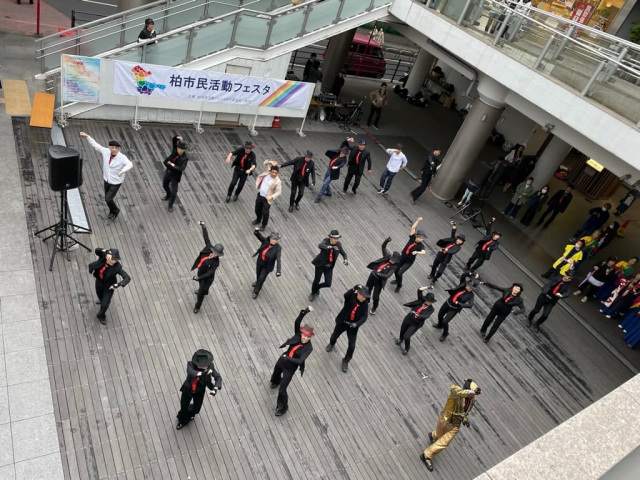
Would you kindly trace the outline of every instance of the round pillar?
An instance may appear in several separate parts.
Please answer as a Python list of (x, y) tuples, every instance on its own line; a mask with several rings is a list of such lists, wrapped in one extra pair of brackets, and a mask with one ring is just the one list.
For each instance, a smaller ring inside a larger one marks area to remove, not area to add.
[(419, 91), (436, 60), (434, 56), (422, 48), (418, 54), (415, 62), (410, 72), (406, 85), (409, 94), (413, 96)]
[(478, 90), (480, 97), (474, 104), (455, 137), (433, 182), (432, 193), (441, 200), (449, 200), (454, 198), (462, 183), (467, 181), (469, 172), (504, 109), (504, 103), (508, 90), (491, 78), (483, 76), (479, 79)]
[(535, 167), (531, 175), (534, 179), (533, 185), (535, 190), (539, 189), (549, 181), (555, 173), (570, 151), (572, 147), (557, 136), (553, 136), (536, 163)]
[(334, 83), (339, 71), (342, 69), (351, 45), (356, 28), (337, 35), (331, 38), (327, 47), (325, 57), (322, 63), (322, 71), (323, 77), (321, 91), (325, 92), (329, 92), (333, 89)]

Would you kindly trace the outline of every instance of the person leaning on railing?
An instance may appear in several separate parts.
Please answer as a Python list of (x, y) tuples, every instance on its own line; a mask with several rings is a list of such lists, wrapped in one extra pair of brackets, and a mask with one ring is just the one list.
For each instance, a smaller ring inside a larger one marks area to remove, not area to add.
[(152, 18), (147, 18), (145, 21), (145, 26), (138, 36), (138, 42), (149, 40), (155, 38), (157, 34), (154, 28), (155, 24)]

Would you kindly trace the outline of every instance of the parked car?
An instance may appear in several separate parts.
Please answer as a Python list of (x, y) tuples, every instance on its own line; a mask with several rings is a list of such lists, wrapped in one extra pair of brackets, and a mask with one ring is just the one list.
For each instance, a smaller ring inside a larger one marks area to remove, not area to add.
[[(368, 36), (362, 34), (356, 33), (351, 44), (350, 49), (345, 60), (343, 69), (347, 74), (351, 75), (382, 78), (386, 71), (386, 62), (381, 45)], [(326, 56), (326, 49), (322, 56)]]

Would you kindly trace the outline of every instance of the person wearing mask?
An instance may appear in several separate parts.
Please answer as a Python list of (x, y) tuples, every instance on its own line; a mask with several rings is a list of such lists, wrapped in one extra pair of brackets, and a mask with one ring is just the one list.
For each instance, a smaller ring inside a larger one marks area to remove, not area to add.
[(308, 306), (305, 310), (301, 310), (294, 323), (294, 336), (285, 341), (279, 348), (286, 348), (286, 352), (282, 353), (277, 361), (272, 374), (270, 382), (271, 389), (279, 388), (275, 412), (275, 416), (282, 416), (288, 411), (288, 396), (287, 389), (298, 368), (303, 377), (305, 369), (305, 362), (313, 350), (311, 340), (314, 335), (314, 328), (308, 324), (301, 327), (301, 322), (306, 315), (314, 310), (312, 306)]
[(252, 283), (253, 291), (252, 296), (253, 300), (257, 298), (268, 275), (276, 268), (276, 277), (281, 277), (281, 246), (279, 245), (280, 235), (276, 232), (271, 232), (268, 238), (260, 233), (260, 229), (256, 227), (253, 234), (260, 240), (261, 244), (253, 256), (257, 257), (256, 266), (256, 281)]
[(353, 195), (357, 195), (357, 189), (359, 185), (365, 169), (365, 162), (367, 166), (367, 173), (371, 175), (371, 158), (370, 153), (366, 148), (366, 142), (363, 138), (358, 142), (357, 146), (351, 146), (349, 142), (354, 142), (354, 137), (347, 137), (342, 143), (340, 147), (341, 149), (346, 147), (350, 149), (348, 160), (348, 166), (347, 173), (343, 187), (343, 193), (346, 194), (351, 182), (352, 178), (354, 178), (354, 182), (352, 188)]
[(529, 177), (526, 181), (519, 184), (511, 200), (502, 213), (504, 215), (508, 215), (512, 220), (516, 216), (520, 208), (527, 200), (533, 193), (533, 177)]
[(472, 256), (468, 260), (466, 264), (466, 270), (472, 274), (480, 268), (485, 261), (489, 260), (493, 252), (499, 248), (500, 244), (501, 233), (497, 231), (491, 231), (492, 224), (495, 222), (495, 217), (492, 218), (485, 230), (485, 236), (476, 243), (476, 247)]
[(370, 93), (370, 98), (371, 104), (370, 113), (367, 122), (367, 126), (370, 127), (373, 120), (373, 127), (378, 130), (379, 121), (382, 113), (382, 108), (388, 104), (387, 84), (383, 82), (379, 89), (373, 90)]
[(224, 255), (224, 247), (220, 244), (213, 245), (210, 240), (207, 229), (204, 222), (200, 220), (199, 224), (202, 228), (202, 232), (205, 245), (192, 265), (191, 270), (197, 270), (192, 279), (199, 282), (199, 288), (195, 292), (197, 299), (194, 308), (194, 313), (198, 313), (202, 305), (205, 296), (208, 295), (209, 290), (215, 279), (215, 273), (219, 265), (219, 258)]
[(349, 147), (341, 147), (337, 155), (335, 150), (329, 150), (324, 154), (331, 159), (324, 177), (322, 185), (313, 203), (319, 203), (322, 199), (323, 196), (332, 196), (331, 186), (330, 185), (332, 181), (339, 179), (340, 174), (340, 170), (347, 162), (347, 156), (350, 152)]
[(380, 187), (379, 194), (386, 194), (390, 189), (393, 179), (397, 173), (405, 168), (408, 162), (406, 157), (403, 152), (403, 145), (399, 142), (394, 149), (387, 149), (386, 152), (390, 157), (386, 166), (385, 170), (381, 176), (380, 181)]
[(440, 163), (439, 156), (442, 150), (438, 147), (428, 154), (427, 159), (421, 171), (421, 175), (420, 186), (410, 192), (411, 203), (415, 205), (416, 200), (425, 192), (437, 170)]
[(181, 136), (174, 136), (172, 140), (173, 146), (172, 153), (164, 160), (163, 164), (166, 169), (162, 185), (166, 195), (161, 199), (168, 202), (168, 211), (172, 212), (175, 201), (177, 196), (178, 188), (182, 175), (187, 166), (189, 160), (186, 154), (187, 146)]
[(329, 343), (325, 349), (328, 353), (332, 351), (339, 337), (346, 332), (348, 340), (348, 347), (345, 355), (342, 361), (342, 371), (346, 373), (348, 370), (348, 365), (351, 360), (355, 350), (358, 332), (360, 327), (366, 322), (368, 317), (369, 289), (361, 285), (356, 285), (344, 294), (344, 304), (342, 309), (337, 316), (335, 320), (335, 328), (331, 335)]
[(432, 325), (434, 328), (443, 330), (442, 334), (439, 340), (442, 342), (448, 337), (449, 331), (449, 322), (465, 308), (469, 308), (473, 307), (474, 301), (474, 291), (477, 287), (479, 283), (477, 274), (473, 277), (466, 277), (464, 281), (454, 288), (446, 290), (449, 295), (447, 301), (443, 304), (438, 313), (438, 321)]
[(606, 260), (601, 262), (593, 267), (592, 269), (579, 285), (578, 289), (574, 293), (575, 296), (584, 295), (580, 302), (585, 303), (590, 299), (594, 297), (596, 290), (603, 286), (606, 283), (614, 283), (616, 278), (615, 266), (617, 261), (617, 257), (610, 257)]
[(261, 223), (261, 227), (256, 227), (261, 231), (265, 230), (269, 220), (269, 215), (271, 206), (274, 200), (280, 196), (281, 192), (281, 181), (278, 176), (280, 168), (276, 165), (271, 165), (268, 171), (261, 173), (256, 180), (256, 188), (258, 191), (255, 204), (255, 210), (256, 218), (251, 225), (257, 225)]
[[(516, 306), (520, 309), (515, 314), (524, 314), (524, 303), (521, 295), (523, 291), (523, 286), (518, 283), (514, 283), (509, 287), (500, 287), (492, 283), (480, 281), (480, 284), (501, 292), (501, 296), (494, 303), (489, 313), (485, 319), (481, 327), (480, 332), (483, 338), (484, 343), (488, 343), (490, 339), (497, 331), (502, 323)], [(488, 334), (486, 332), (489, 327), (491, 327)]]
[(139, 35), (137, 40), (139, 44), (142, 41), (154, 39), (157, 35), (154, 29), (155, 25), (154, 20), (148, 17), (145, 21), (145, 25), (139, 34)]
[[(573, 197), (572, 193), (573, 185), (567, 185), (566, 189), (556, 192), (547, 203), (547, 208), (535, 225), (540, 226), (544, 222), (544, 229), (548, 228), (558, 214), (564, 213), (570, 204)], [(545, 222), (545, 218), (551, 213), (551, 217)]]
[(180, 389), (181, 394), (180, 403), (180, 409), (177, 415), (178, 422), (176, 426), (177, 431), (181, 429), (189, 423), (201, 410), (205, 394), (207, 387), (210, 391), (210, 397), (215, 397), (217, 393), (222, 387), (222, 378), (215, 368), (213, 356), (211, 352), (203, 349), (199, 349), (194, 354), (191, 361), (187, 362), (186, 372), (187, 376)]
[[(98, 299), (97, 304), (101, 306), (96, 316), (102, 325), (106, 325), (106, 314), (116, 289), (120, 287), (124, 287), (131, 281), (130, 277), (122, 267), (120, 260), (119, 250), (114, 248), (108, 249), (96, 248), (94, 253), (99, 259), (89, 264), (89, 272), (92, 273), (95, 279), (95, 289)], [(122, 277), (118, 283), (117, 276)]]
[(379, 303), (379, 297), (386, 284), (387, 279), (394, 274), (398, 267), (402, 255), (396, 251), (392, 253), (386, 249), (386, 245), (393, 240), (389, 237), (382, 243), (382, 257), (368, 264), (366, 267), (372, 270), (368, 278), (366, 286), (371, 293), (373, 301), (372, 307), (370, 313), (375, 316)]
[(574, 270), (583, 258), (583, 251), (586, 243), (581, 239), (574, 244), (566, 245), (563, 255), (555, 261), (551, 267), (546, 272), (541, 275), (544, 278), (550, 278), (555, 272), (564, 275), (569, 269)]
[(108, 218), (112, 220), (116, 219), (120, 211), (114, 200), (125, 179), (125, 173), (133, 168), (133, 164), (120, 150), (121, 144), (114, 140), (109, 141), (108, 148), (106, 148), (97, 143), (91, 136), (84, 132), (80, 132), (80, 136), (87, 139), (88, 143), (98, 152), (101, 154), (103, 162), (103, 175), (105, 200), (110, 212)]
[(610, 203), (606, 203), (601, 207), (596, 207), (589, 210), (589, 217), (581, 227), (575, 232), (570, 241), (572, 241), (585, 235), (589, 235), (606, 223), (610, 217), (609, 211), (612, 207)]
[(403, 306), (411, 308), (410, 312), (404, 317), (400, 330), (399, 338), (395, 340), (395, 345), (401, 345), (404, 341), (404, 348), (401, 354), (407, 355), (410, 349), (410, 339), (424, 324), (427, 318), (431, 316), (434, 311), (433, 305), (436, 301), (435, 296), (430, 292), (425, 295), (424, 292), (428, 290), (428, 286), (421, 286), (417, 291), (417, 300), (403, 304)]
[(401, 252), (401, 257), (398, 268), (395, 272), (395, 279), (389, 283), (396, 285), (395, 292), (398, 293), (402, 287), (403, 274), (413, 265), (417, 255), (426, 255), (426, 250), (422, 242), (427, 238), (426, 233), (422, 230), (416, 229), (423, 218), (419, 216), (412, 226), (410, 232), (410, 236), (408, 241)]
[(442, 249), (437, 253), (433, 263), (430, 275), (428, 277), (431, 281), (429, 288), (433, 289), (437, 280), (441, 277), (454, 255), (460, 251), (466, 239), (465, 234), (457, 234), (457, 226), (455, 222), (451, 221), (450, 223), (452, 227), (451, 237), (441, 239), (435, 244)]
[(246, 141), (244, 146), (228, 153), (225, 162), (229, 164), (233, 155), (235, 157), (231, 165), (233, 169), (233, 174), (231, 182), (229, 185), (225, 202), (229, 203), (234, 189), (237, 185), (233, 201), (237, 201), (239, 195), (243, 188), (248, 177), (256, 167), (256, 156), (253, 150), (255, 146), (252, 141)]
[(525, 212), (523, 216), (520, 221), (521, 224), (525, 226), (529, 226), (533, 220), (535, 216), (542, 208), (548, 199), (548, 193), (549, 189), (548, 185), (546, 185), (532, 195), (529, 199), (527, 203)]
[(534, 330), (537, 334), (541, 325), (546, 321), (552, 310), (559, 300), (566, 298), (571, 294), (570, 289), (570, 284), (573, 278), (573, 271), (569, 270), (563, 275), (559, 273), (554, 274), (542, 288), (542, 292), (537, 299), (534, 307), (528, 315), (528, 326), (531, 326), (537, 314), (542, 310), (542, 314), (534, 324)]
[[(346, 251), (343, 248), (339, 240), (341, 236), (337, 230), (332, 230), (327, 238), (324, 239), (318, 246), (320, 253), (313, 259), (312, 263), (315, 267), (315, 271), (314, 280), (312, 284), (311, 294), (309, 296), (309, 301), (313, 301), (320, 293), (320, 288), (329, 288), (332, 284), (333, 269), (337, 261), (338, 255), (342, 255), (344, 265), (348, 267), (348, 260)], [(324, 275), (324, 283), (319, 282)]]
[[(293, 171), (291, 177), (291, 188), (289, 212), (293, 212), (293, 209), (300, 210), (299, 201), (303, 198), (305, 187), (314, 186), (316, 182), (315, 162), (312, 159), (314, 154), (308, 149), (303, 156), (299, 156), (291, 160), (280, 165), (281, 169), (289, 166), (293, 166)], [(311, 177), (311, 182), (309, 181)]]

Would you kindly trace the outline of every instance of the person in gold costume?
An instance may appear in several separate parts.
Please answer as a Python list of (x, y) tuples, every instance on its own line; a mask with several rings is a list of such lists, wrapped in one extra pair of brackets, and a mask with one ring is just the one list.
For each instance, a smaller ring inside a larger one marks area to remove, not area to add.
[(429, 433), (430, 444), (423, 452), (420, 457), (429, 471), (433, 471), (432, 460), (436, 455), (449, 446), (459, 431), (461, 424), (469, 427), (468, 415), (474, 407), (476, 395), (481, 394), (481, 390), (473, 380), (467, 378), (462, 387), (455, 384), (451, 386), (449, 398), (439, 416), (435, 430)]

